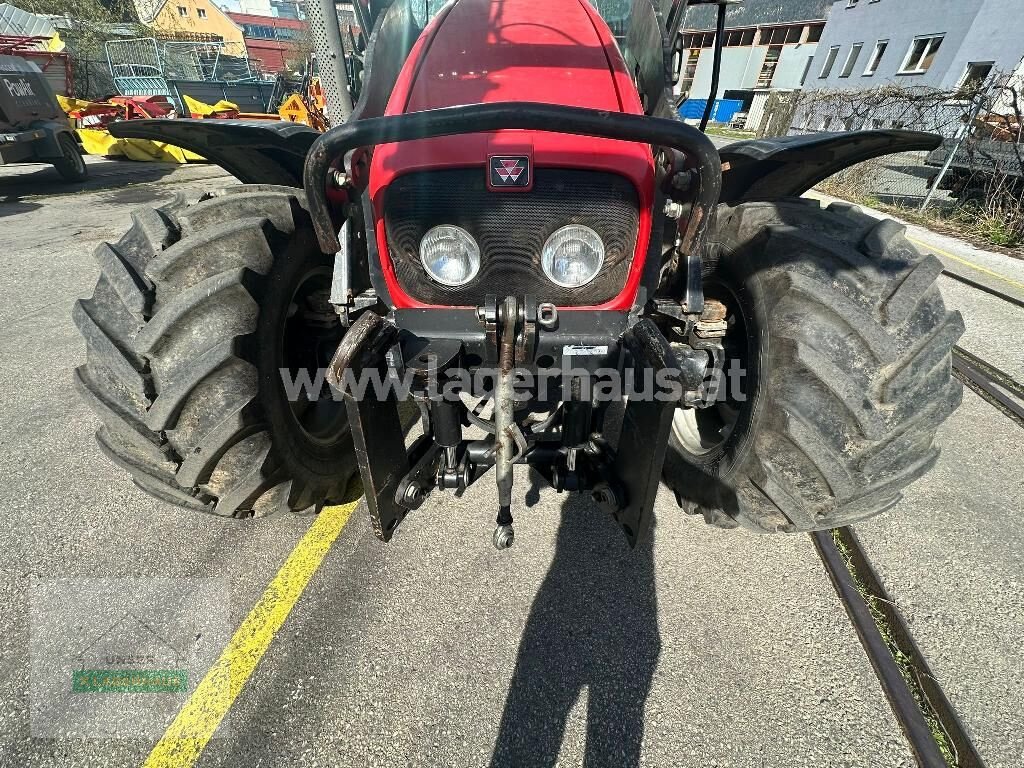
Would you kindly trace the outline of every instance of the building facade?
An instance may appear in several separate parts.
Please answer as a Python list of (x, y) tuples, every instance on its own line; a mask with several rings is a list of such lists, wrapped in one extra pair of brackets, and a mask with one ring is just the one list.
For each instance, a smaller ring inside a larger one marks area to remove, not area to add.
[(866, 89), (888, 84), (904, 87), (922, 86), (952, 91), (970, 80), (983, 80), (994, 72), (1010, 73), (1017, 69), (1024, 54), (1024, 2), (1020, 0), (835, 0), (804, 86), (806, 90), (827, 89)]
[[(816, 53), (825, 24), (824, 20), (810, 20), (768, 25), (730, 28), (726, 30), (719, 85), (715, 98), (731, 98), (730, 94), (748, 92), (751, 96), (758, 90), (799, 88), (802, 79)], [(704, 99), (710, 96), (715, 32), (711, 31), (685, 30), (682, 35), (680, 54), (677, 58), (679, 75), (675, 91), (681, 96)]]
[(242, 28), (249, 58), (259, 62), (263, 71), (274, 73), (286, 71), (290, 60), (295, 58), (301, 48), (301, 39), (309, 34), (307, 22), (292, 18), (228, 12), (229, 17)]
[[(734, 99), (743, 102), (743, 110), (748, 112), (747, 127), (759, 124), (770, 92), (798, 90), (816, 54), (825, 26), (830, 0), (748, 0), (744, 4), (728, 7), (720, 79), (715, 99)], [(709, 6), (693, 6), (687, 12), (681, 37), (677, 42), (673, 64), (677, 81), (674, 89), (677, 99), (707, 99), (710, 95), (713, 61), (716, 8)]]
[(238, 13), (250, 15), (271, 16), (286, 19), (302, 20), (306, 18), (306, 12), (304, 0), (238, 0), (239, 9)]
[(227, 13), (211, 0), (136, 0), (135, 5), (140, 21), (154, 29), (160, 38), (196, 42), (223, 42), (223, 53), (230, 56), (245, 57), (246, 51), (242, 29), (230, 19)]

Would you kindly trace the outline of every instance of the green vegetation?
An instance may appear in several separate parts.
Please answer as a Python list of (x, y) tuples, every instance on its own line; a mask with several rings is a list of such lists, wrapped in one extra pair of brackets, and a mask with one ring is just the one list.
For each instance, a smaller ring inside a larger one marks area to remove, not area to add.
[(959, 768), (955, 749), (934, 711), (928, 702), (927, 697), (919, 681), (920, 674), (909, 657), (903, 652), (896, 640), (888, 619), (879, 605), (880, 599), (869, 591), (857, 576), (850, 552), (838, 530), (833, 530), (831, 534), (844, 562), (852, 577), (858, 591), (867, 606), (882, 637), (924, 717), (944, 759), (949, 768)]
[(752, 139), (757, 137), (754, 132), (714, 126), (709, 126), (706, 131), (707, 134), (729, 138), (744, 139)]
[(983, 201), (949, 205), (933, 204), (922, 212), (917, 207), (884, 202), (876, 196), (863, 191), (877, 187), (873, 182), (874, 169), (871, 163), (864, 163), (843, 171), (819, 184), (818, 188), (826, 194), (881, 211), (922, 226), (966, 239), (982, 247), (991, 245), (1009, 249), (1024, 249), (1024, 203), (1014, 188), (1005, 183), (994, 182), (990, 186)]
[(104, 47), (106, 41), (115, 37), (115, 24), (120, 29), (121, 37), (144, 37), (152, 35), (152, 31), (139, 23), (134, 6), (130, 0), (16, 0), (17, 7), (31, 13), (64, 17), (56, 26), (71, 61), (74, 78), (74, 96), (90, 99), (102, 98), (115, 91), (108, 68)]

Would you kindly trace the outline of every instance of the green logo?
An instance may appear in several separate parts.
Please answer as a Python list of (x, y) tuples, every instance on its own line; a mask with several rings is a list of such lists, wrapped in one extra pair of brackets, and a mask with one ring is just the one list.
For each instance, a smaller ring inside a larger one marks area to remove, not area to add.
[(187, 691), (187, 675), (185, 670), (142, 670), (124, 669), (122, 670), (78, 670), (73, 673), (73, 682), (72, 691), (76, 693), (177, 693)]

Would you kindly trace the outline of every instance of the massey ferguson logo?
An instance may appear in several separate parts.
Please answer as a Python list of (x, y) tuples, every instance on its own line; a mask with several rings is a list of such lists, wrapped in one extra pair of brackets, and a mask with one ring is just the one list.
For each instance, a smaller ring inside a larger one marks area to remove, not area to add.
[(528, 187), (530, 183), (530, 175), (529, 158), (525, 156), (491, 156), (489, 165), (490, 187)]

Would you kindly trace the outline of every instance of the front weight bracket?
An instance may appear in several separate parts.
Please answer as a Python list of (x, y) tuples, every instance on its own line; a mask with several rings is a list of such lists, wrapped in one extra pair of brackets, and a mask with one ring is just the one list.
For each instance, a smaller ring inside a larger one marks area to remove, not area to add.
[(362, 397), (357, 399), (345, 380), (374, 373), (384, 383), (390, 371), (385, 355), (397, 338), (398, 331), (395, 325), (371, 310), (366, 310), (350, 328), (337, 349), (325, 377), (334, 389), (342, 391), (367, 506), (375, 533), (383, 541), (389, 541), (398, 525), (408, 512), (407, 508), (396, 503), (396, 490), (409, 471), (409, 462), (394, 388), (385, 386), (383, 395), (373, 386), (367, 386)]
[[(635, 547), (649, 532), (653, 522), (653, 508), (658, 491), (673, 417), (678, 402), (653, 397), (644, 399), (630, 399), (625, 410), (614, 465), (614, 473), (625, 492), (625, 504), (614, 516), (626, 535), (631, 547)], [(631, 354), (637, 371), (649, 368), (655, 372), (652, 380), (657, 381), (659, 372), (667, 368), (682, 390), (682, 385), (678, 380), (680, 367), (667, 341), (652, 320), (645, 318), (637, 322), (626, 334), (623, 340)]]

